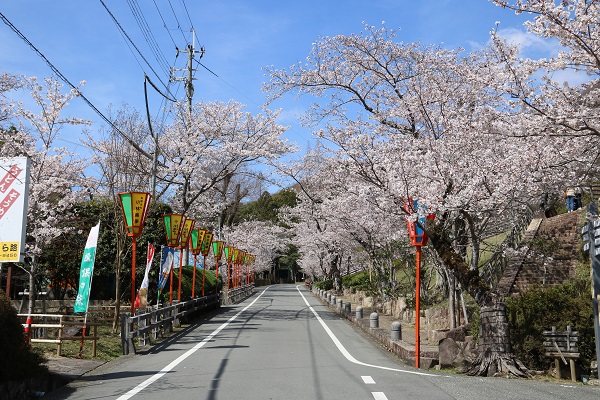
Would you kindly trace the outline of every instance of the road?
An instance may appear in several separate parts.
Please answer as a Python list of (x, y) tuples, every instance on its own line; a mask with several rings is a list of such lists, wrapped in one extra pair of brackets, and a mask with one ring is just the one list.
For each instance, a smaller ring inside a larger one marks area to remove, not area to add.
[(204, 400), (303, 399), (361, 400), (430, 399), (518, 399), (539, 400), (576, 398), (580, 400), (600, 398), (600, 388), (580, 385), (564, 385), (523, 380), (496, 378), (480, 378), (440, 374), (403, 365), (353, 329), (349, 323), (325, 307), (304, 287), (293, 285), (276, 285), (260, 289), (254, 296), (235, 306), (223, 308), (223, 312), (209, 320), (193, 326), (150, 352), (120, 358), (49, 394), (50, 399), (83, 399), (88, 400), (111, 399), (177, 400), (200, 399)]

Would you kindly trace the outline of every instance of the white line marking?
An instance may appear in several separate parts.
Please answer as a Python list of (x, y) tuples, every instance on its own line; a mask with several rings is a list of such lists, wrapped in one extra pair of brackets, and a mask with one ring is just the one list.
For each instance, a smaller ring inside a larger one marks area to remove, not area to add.
[(365, 384), (375, 384), (375, 383), (374, 379), (370, 376), (361, 376), (362, 379)]
[(297, 287), (297, 291), (302, 297), (305, 303), (312, 312), (328, 334), (335, 344), (340, 352), (344, 355), (346, 359), (353, 363), (360, 365), (386, 370), (400, 372), (410, 374), (436, 377), (440, 377), (440, 375), (433, 374), (420, 372), (416, 371), (411, 371), (387, 367), (369, 364), (359, 361), (350, 354), (339, 340), (325, 323), (314, 309), (308, 302), (305, 296), (301, 292), (299, 287)]
[(372, 392), (372, 394), (375, 400), (388, 400), (386, 396), (383, 392)]
[(270, 287), (266, 287), (260, 295), (244, 308), (225, 322), (203, 340), (195, 345), (195, 346), (174, 360), (160, 371), (125, 394), (117, 398), (117, 400), (125, 400), (129, 399), (159, 379), (174, 368), (183, 361), (205, 345), (223, 329), (254, 304), (266, 291)]

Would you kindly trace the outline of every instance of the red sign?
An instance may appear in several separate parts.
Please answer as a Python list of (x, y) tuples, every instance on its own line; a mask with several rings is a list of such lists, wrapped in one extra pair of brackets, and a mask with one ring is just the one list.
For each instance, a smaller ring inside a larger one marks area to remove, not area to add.
[(16, 201), (19, 198), (20, 194), (17, 190), (13, 189), (6, 195), (6, 196), (2, 202), (0, 204), (0, 219), (7, 213), (10, 208)]
[(21, 172), (23, 170), (17, 165), (12, 165), (11, 167), (6, 174), (2, 179), (0, 182), (0, 193), (5, 193), (16, 179)]

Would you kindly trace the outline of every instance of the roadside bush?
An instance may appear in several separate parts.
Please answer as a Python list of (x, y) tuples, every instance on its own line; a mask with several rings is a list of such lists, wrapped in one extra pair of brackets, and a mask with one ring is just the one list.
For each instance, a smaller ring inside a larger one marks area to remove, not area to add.
[(576, 363), (587, 371), (591, 360), (595, 359), (595, 340), (593, 322), (592, 300), (590, 294), (590, 282), (586, 280), (577, 280), (553, 287), (536, 289), (525, 293), (518, 297), (506, 299), (506, 302), (510, 325), (510, 333), (513, 350), (517, 356), (530, 369), (542, 370), (547, 369), (551, 361), (548, 357), (544, 356), (543, 331), (550, 331), (554, 325), (558, 331), (565, 331), (568, 324), (573, 331), (579, 331), (579, 341), (578, 345), (580, 356)]
[(360, 272), (342, 277), (342, 286), (344, 287), (353, 289), (355, 291), (367, 291), (371, 290), (371, 283), (369, 277), (369, 271), (362, 271)]
[(46, 361), (41, 355), (35, 352), (25, 344), (23, 329), (17, 316), (17, 312), (12, 306), (4, 291), (0, 290), (0, 378), (0, 382), (11, 381), (23, 379), (37, 376), (47, 373), (47, 368), (42, 364)]
[(329, 290), (333, 289), (333, 281), (331, 280), (322, 280), (324, 281), (319, 281), (314, 283), (314, 287), (315, 285), (318, 289), (325, 290)]

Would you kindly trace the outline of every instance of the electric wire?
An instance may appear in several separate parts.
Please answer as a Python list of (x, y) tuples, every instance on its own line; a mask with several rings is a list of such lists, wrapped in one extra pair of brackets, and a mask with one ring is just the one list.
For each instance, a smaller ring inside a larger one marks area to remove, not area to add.
[(170, 7), (177, 23), (179, 31), (180, 31), (183, 37), (185, 42), (186, 42), (186, 46), (190, 44), (189, 43), (182, 29), (181, 25), (171, 2), (171, 0), (168, 0)]
[(128, 4), (145, 39), (158, 64), (162, 66), (164, 72), (169, 76), (169, 66), (167, 61), (157, 42), (147, 21), (141, 9), (137, 0), (128, 0)]
[(125, 31), (121, 25), (111, 12), (106, 5), (103, 0), (99, 0), (109, 14), (119, 29), (122, 33), (133, 46), (138, 53), (154, 74), (159, 80), (162, 84), (167, 90), (167, 92), (173, 96), (170, 92), (166, 84), (162, 80), (159, 75), (138, 48), (133, 41)]
[(77, 92), (80, 98), (95, 112), (112, 128), (141, 154), (146, 157), (152, 160), (152, 156), (143, 149), (133, 140), (129, 136), (123, 132), (111, 121), (96, 107), (91, 102), (77, 87), (70, 82), (70, 80), (59, 71), (29, 39), (26, 38), (0, 11), (0, 19), (28, 45), (33, 51), (37, 53), (57, 76), (70, 87)]
[(163, 23), (163, 26), (166, 30), (175, 48), (177, 45), (171, 33), (171, 31), (167, 26), (166, 22), (156, 2), (156, 0), (153, 0), (154, 4), (161, 19)]
[(189, 13), (186, 5), (184, 0), (181, 0), (182, 5), (184, 10), (186, 14), (192, 30), (194, 29), (194, 26)]

